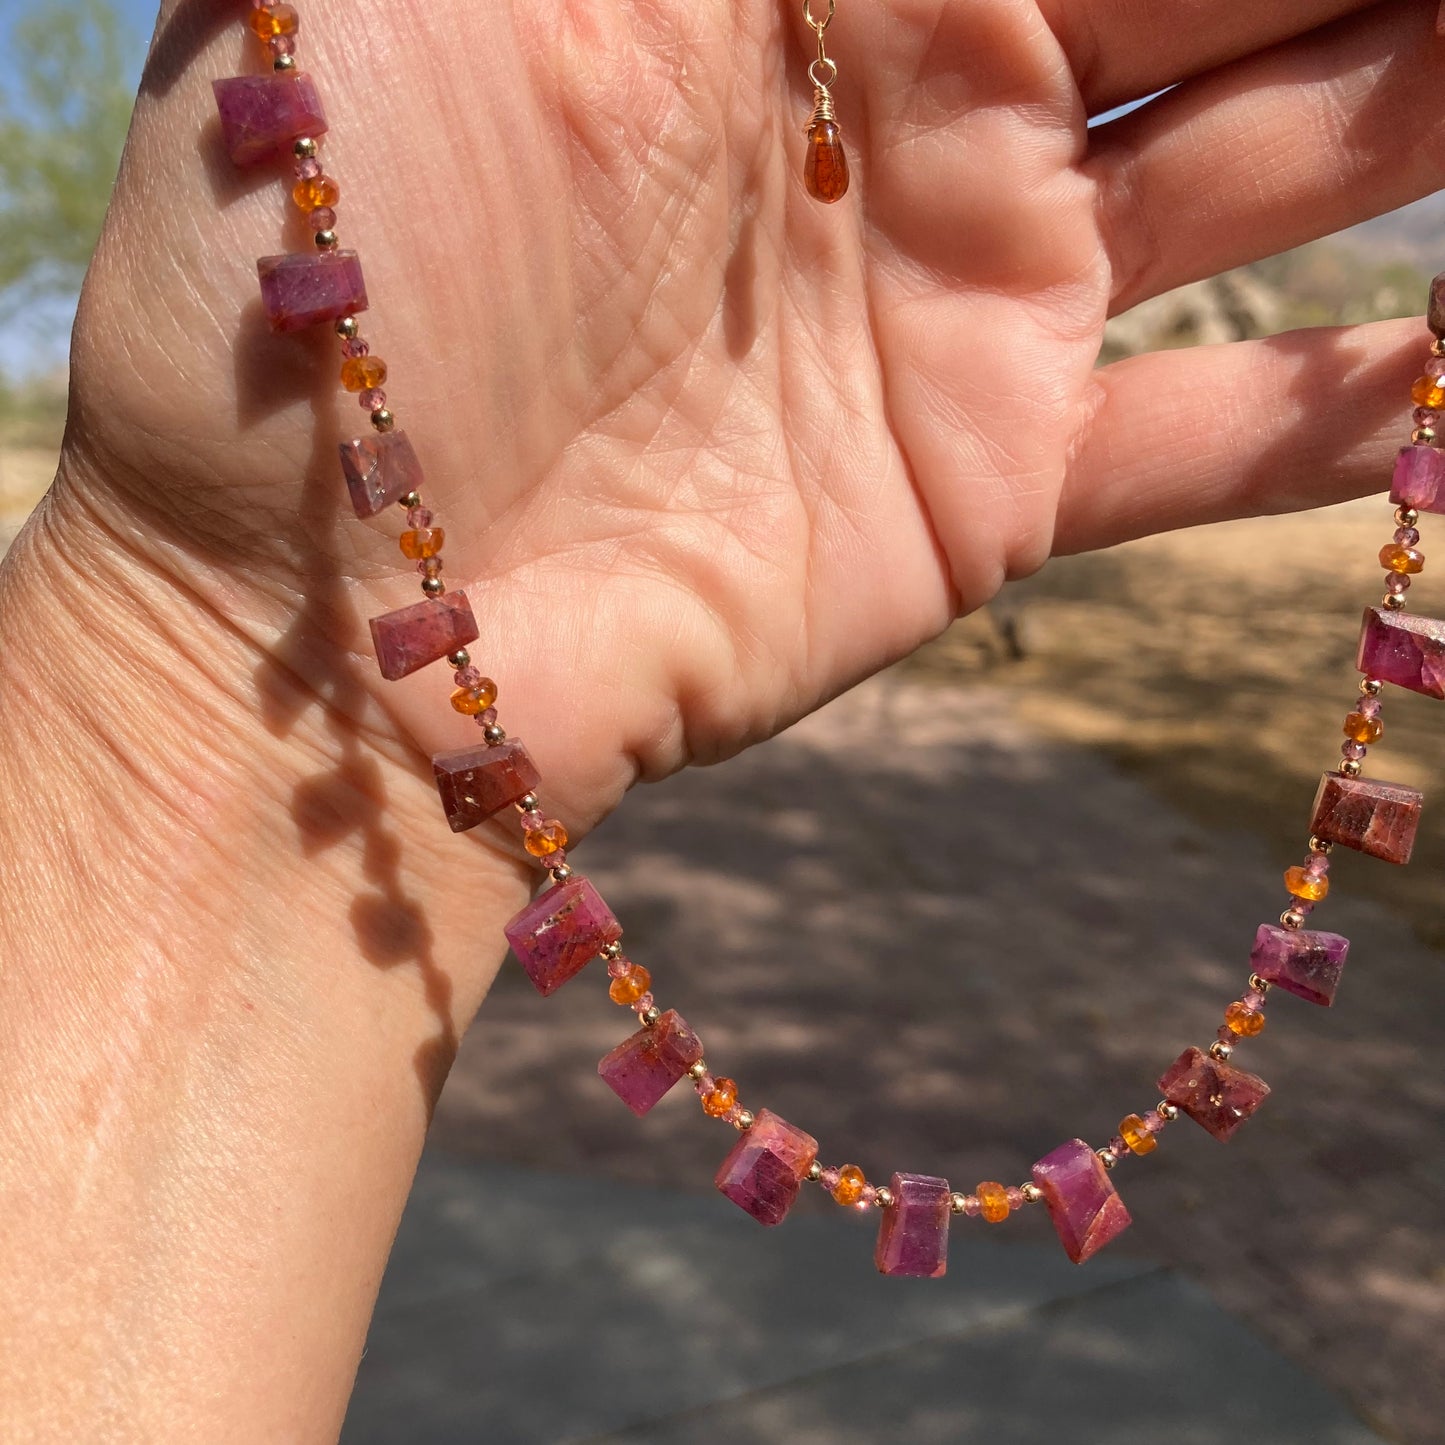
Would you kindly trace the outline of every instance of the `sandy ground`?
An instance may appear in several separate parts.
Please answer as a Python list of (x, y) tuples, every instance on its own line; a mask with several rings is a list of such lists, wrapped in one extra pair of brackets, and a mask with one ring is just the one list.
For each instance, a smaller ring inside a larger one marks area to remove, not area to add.
[[(1152, 1080), (1188, 1041), (1204, 1042), (1244, 977), (1249, 938), (1281, 909), (1280, 869), (1300, 856), (1316, 778), (1337, 754), (1340, 721), (1356, 691), (1352, 662), (1358, 614), (1380, 591), (1374, 555), (1394, 525), (1378, 499), (1305, 517), (1240, 522), (1057, 562), (902, 666), (741, 760), (639, 792), (577, 855), (622, 915), (634, 948), (753, 1104), (766, 1103), (821, 1137), (828, 1160), (946, 1174), (958, 1184), (1025, 1178), (1031, 1160), (1074, 1132), (1102, 1142), (1125, 1112), (1154, 1102)], [(1337, 1009), (1277, 1000), (1268, 1032), (1241, 1052), (1276, 1090), (1263, 1111), (1226, 1149), (1182, 1122), (1152, 1159), (1128, 1162), (1117, 1177), (1137, 1222), (1115, 1247), (1179, 1265), (1396, 1440), (1438, 1445), (1445, 1390), (1439, 1343), (1445, 1322), (1445, 971), (1445, 808), (1427, 808), (1422, 839), (1408, 871), (1337, 851), (1335, 894), (1317, 918), (1356, 941)], [(622, 1029), (595, 978), (542, 1002), (510, 967), (466, 1042), (436, 1117), (435, 1139), (449, 1149), (541, 1167), (705, 1190), (728, 1139), (679, 1095), (639, 1123), (598, 1083), (593, 1065)], [(1445, 764), (1445, 716), (1427, 699), (1391, 694), (1369, 773), (1438, 791)], [(0, 546), (53, 465), (46, 455), (0, 456)], [(1425, 611), (1445, 612), (1428, 568), (1415, 593)], [(1031, 1216), (1006, 1226), (1020, 1238), (1047, 1238), (1047, 1220)]]

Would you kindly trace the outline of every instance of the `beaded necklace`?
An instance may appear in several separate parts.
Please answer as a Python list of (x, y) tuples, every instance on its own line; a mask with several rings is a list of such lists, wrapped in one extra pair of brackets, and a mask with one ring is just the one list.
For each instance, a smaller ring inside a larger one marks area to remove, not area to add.
[[(548, 996), (598, 958), (605, 962), (610, 999), (635, 1013), (640, 1028), (600, 1060), (598, 1075), (638, 1117), (685, 1079), (697, 1091), (704, 1114), (732, 1126), (738, 1135), (715, 1176), (718, 1190), (765, 1226), (782, 1222), (806, 1183), (819, 1184), (841, 1206), (878, 1213), (875, 1265), (886, 1275), (937, 1277), (945, 1274), (950, 1223), (954, 1215), (998, 1223), (1029, 1205), (1044, 1203), (1069, 1258), (1081, 1264), (1132, 1222), (1110, 1176), (1119, 1162), (1156, 1151), (1161, 1131), (1184, 1114), (1221, 1142), (1229, 1140), (1270, 1094), (1266, 1082), (1230, 1062), (1237, 1046), (1265, 1030), (1267, 998), (1273, 987), (1317, 1005), (1331, 1006), (1348, 956), (1348, 939), (1304, 927), (1312, 911), (1329, 894), (1329, 853), (1338, 844), (1399, 865), (1411, 855), (1422, 802), (1418, 790), (1362, 778), (1368, 747), (1383, 736), (1380, 695), (1385, 683), (1445, 699), (1445, 623), (1403, 614), (1411, 578), (1423, 569), (1418, 512), (1445, 512), (1445, 453), (1435, 446), (1445, 384), (1445, 275), (1432, 282), (1427, 322), (1436, 339), (1413, 393), (1415, 429), (1393, 468), (1396, 531), (1380, 552), (1385, 594), (1365, 614), (1358, 655), (1359, 697), (1345, 719), (1341, 762), (1322, 777), (1313, 807), (1306, 857), (1283, 875), (1290, 901), (1276, 922), (1259, 925), (1248, 961), (1248, 982), (1206, 1047), (1189, 1047), (1157, 1079), (1161, 1100), (1145, 1112), (1127, 1114), (1105, 1146), (1067, 1140), (1033, 1165), (1031, 1180), (1012, 1187), (989, 1180), (964, 1193), (939, 1177), (896, 1172), (886, 1185), (870, 1182), (856, 1164), (823, 1165), (814, 1138), (769, 1110), (744, 1107), (736, 1082), (711, 1070), (700, 1037), (679, 1014), (656, 1003), (650, 971), (623, 952), (622, 927), (592, 884), (569, 866), (566, 828), (540, 808), (540, 775), (527, 750), (497, 721), (497, 686), (474, 665), (468, 649), (481, 635), (466, 595), (443, 581), (444, 531), (422, 499), (423, 472), (415, 450), (386, 404), (386, 363), (372, 354), (356, 319), (369, 303), (358, 254), (339, 247), (336, 226), (340, 189), (318, 160), (326, 121), (314, 82), (296, 68), (297, 13), (291, 5), (254, 0), (249, 23), (272, 61), (271, 72), (214, 81), (224, 144), (238, 166), (292, 160), (295, 201), (315, 231), (315, 251), (262, 258), (258, 264), (262, 301), (273, 329), (284, 333), (332, 324), (341, 344), (340, 380), (369, 416), (370, 432), (340, 445), (340, 465), (356, 517), (368, 520), (395, 504), (406, 512), (399, 548), (420, 574), (423, 600), (369, 621), (381, 675), (392, 681), (444, 660), (452, 672), (451, 707), (478, 723), (480, 743), (432, 758), (443, 813), (454, 833), (515, 812), (526, 852), (544, 868), (546, 887), (505, 929), (506, 939), (538, 992)], [(805, 179), (816, 199), (836, 202), (847, 189), (847, 165), (828, 88), (837, 73), (823, 46), (834, 3), (822, 17), (803, 11), (818, 40)]]

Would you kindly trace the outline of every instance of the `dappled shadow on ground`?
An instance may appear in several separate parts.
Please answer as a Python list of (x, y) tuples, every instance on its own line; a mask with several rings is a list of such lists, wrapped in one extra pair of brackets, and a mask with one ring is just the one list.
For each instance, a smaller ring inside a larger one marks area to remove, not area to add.
[[(1093, 754), (1038, 737), (1003, 690), (947, 689), (892, 676), (864, 687), (773, 743), (724, 766), (639, 792), (576, 856), (624, 918), (630, 953), (653, 969), (661, 1004), (678, 1007), (703, 1036), (713, 1068), (739, 1078), (746, 1104), (771, 1107), (820, 1137), (826, 1162), (856, 1161), (879, 1180), (896, 1168), (946, 1175), (958, 1184), (1026, 1178), (1031, 1160), (1076, 1133), (1102, 1143), (1123, 1114), (1155, 1102), (1154, 1079), (1188, 1042), (1208, 1042), (1223, 1006), (1242, 987), (1255, 926), (1278, 913), (1278, 856), (1249, 832), (1201, 828)], [(1331, 899), (1328, 923), (1355, 938), (1355, 953), (1333, 1012), (1278, 997), (1268, 1032), (1243, 1053), (1276, 1093), (1228, 1147), (1181, 1121), (1152, 1159), (1127, 1163), (1116, 1176), (1137, 1223), (1113, 1248), (1183, 1265), (1285, 1349), (1405, 1439), (1427, 1440), (1445, 1400), (1434, 1352), (1445, 1309), (1438, 1241), (1445, 1225), (1445, 1086), (1434, 1063), (1445, 1040), (1441, 962), (1402, 925), (1371, 904)], [(596, 968), (545, 1002), (510, 968), (481, 1014), (441, 1102), (434, 1138), (445, 1147), (539, 1166), (705, 1190), (732, 1136), (681, 1090), (637, 1122), (595, 1077), (595, 1061), (625, 1030)], [(992, 1232), (995, 1238), (1050, 1239), (1047, 1218), (1033, 1214)]]

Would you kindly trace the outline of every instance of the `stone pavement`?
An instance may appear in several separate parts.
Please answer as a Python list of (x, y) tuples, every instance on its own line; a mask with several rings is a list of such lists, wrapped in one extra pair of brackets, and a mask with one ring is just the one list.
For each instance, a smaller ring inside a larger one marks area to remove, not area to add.
[[(1256, 924), (1278, 914), (1283, 856), (1259, 840), (1246, 813), (1228, 834), (1197, 826), (1093, 753), (1041, 740), (1020, 726), (1003, 691), (940, 689), (890, 675), (858, 689), (776, 740), (726, 764), (639, 790), (574, 857), (619, 911), (634, 955), (653, 969), (661, 1003), (679, 1008), (704, 1037), (713, 1067), (740, 1080), (745, 1104), (770, 1107), (820, 1137), (825, 1163), (857, 1162), (875, 1179), (899, 1168), (943, 1175), (965, 1188), (981, 1179), (1024, 1180), (1032, 1161), (1072, 1134), (1103, 1141), (1124, 1113), (1154, 1104), (1154, 1080), (1186, 1044), (1210, 1039), (1224, 1004), (1242, 988)], [(1114, 1176), (1136, 1223), (1067, 1288), (1091, 1293), (1073, 1309), (1140, 1310), (1138, 1350), (1089, 1383), (1084, 1365), (1104, 1323), (1050, 1333), (1069, 1313), (1055, 1296), (1020, 1332), (1083, 1392), (1100, 1387), (1112, 1439), (1189, 1406), (1200, 1423), (1173, 1441), (1214, 1440), (1238, 1389), (1249, 1408), (1264, 1409), (1234, 1365), (1190, 1371), (1202, 1302), (1180, 1275), (1350, 1404), (1382, 1438), (1422, 1445), (1445, 1442), (1445, 1070), (1445, 970), (1404, 924), (1367, 898), (1377, 861), (1344, 855), (1320, 922), (1355, 940), (1337, 1007), (1326, 1011), (1277, 995), (1266, 1034), (1242, 1047), (1240, 1062), (1267, 1077), (1274, 1095), (1228, 1146), (1181, 1120), (1150, 1159), (1125, 1162)], [(612, 1179), (688, 1192), (716, 1211), (710, 1179), (732, 1136), (680, 1089), (639, 1122), (596, 1079), (595, 1064), (626, 1027), (595, 968), (545, 1001), (509, 965), (465, 1042), (435, 1119), (433, 1142), (454, 1156), (569, 1176), (567, 1229), (609, 1228)], [(805, 1439), (805, 1431), (750, 1365), (712, 1394), (652, 1407), (689, 1351), (723, 1371), (754, 1327), (734, 1300), (709, 1314), (699, 1282), (719, 1279), (705, 1243), (648, 1273), (646, 1229), (628, 1230), (622, 1264), (588, 1265), (628, 1300), (628, 1327), (679, 1336), (664, 1356), (643, 1354), (630, 1397), (639, 1412), (662, 1415), (751, 1391), (722, 1439)], [(856, 1314), (876, 1370), (897, 1342), (888, 1284), (870, 1278), (870, 1241), (851, 1231), (835, 1265), (818, 1258), (784, 1293), (828, 1292), (811, 1329), (839, 1331)], [(960, 1220), (955, 1275), (940, 1296), (967, 1301), (974, 1245), (1026, 1272), (1057, 1248), (1046, 1218), (1032, 1210), (996, 1229)], [(548, 1319), (518, 1316), (543, 1355), (573, 1359), (572, 1323), (585, 1325), (582, 1354), (629, 1372), (632, 1352), (612, 1350), (605, 1312), (548, 1287)], [(814, 1189), (782, 1230), (746, 1233), (784, 1275), (790, 1241), (847, 1225)], [(434, 1377), (443, 1396), (481, 1375), (495, 1339), (461, 1324)], [(854, 1373), (816, 1355), (798, 1366), (823, 1392), (853, 1388)], [(598, 1414), (556, 1430), (640, 1430), (636, 1416)], [(384, 1313), (369, 1369), (406, 1328)], [(719, 1242), (725, 1281), (755, 1269)], [(1427, 887), (1445, 861), (1427, 856), (1412, 865)], [(1263, 1445), (1294, 1438), (1257, 1427), (1239, 1437)], [(366, 1416), (379, 1411), (380, 1389), (363, 1375)], [(770, 1410), (791, 1422), (770, 1437)], [(938, 1339), (955, 1325), (933, 1316)]]
[(1080, 1270), (1051, 1248), (1000, 1245), (977, 1235), (956, 1240), (943, 1281), (888, 1281), (872, 1272), (866, 1221), (810, 1216), (764, 1232), (724, 1201), (452, 1159), (436, 1150), (425, 1159), (388, 1273), (342, 1441), (347, 1445), (857, 1445), (1261, 1445), (1381, 1445), (1322, 1386), (1279, 1357), (1178, 1274), (1132, 1259), (1102, 1259)]

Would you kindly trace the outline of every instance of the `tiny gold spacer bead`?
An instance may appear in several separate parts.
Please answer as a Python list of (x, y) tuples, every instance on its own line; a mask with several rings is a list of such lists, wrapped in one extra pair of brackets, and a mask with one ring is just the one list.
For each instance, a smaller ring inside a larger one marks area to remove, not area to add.
[(1267, 993), (1272, 986), (1270, 982), (1262, 978), (1258, 974), (1250, 973), (1248, 983), (1250, 988), (1262, 993)]
[(1118, 1160), (1107, 1148), (1101, 1148), (1095, 1151), (1096, 1155), (1107, 1170), (1111, 1170), (1116, 1167)]
[(325, 229), (315, 233), (314, 240), (316, 246), (321, 249), (328, 249), (335, 248), (338, 244), (338, 235), (333, 229)]
[(359, 321), (353, 316), (348, 316), (339, 320), (335, 326), (336, 333), (342, 340), (352, 340), (358, 336), (360, 329)]
[(1307, 842), (1309, 851), (1328, 855), (1333, 849), (1333, 842), (1322, 840), (1312, 834)]
[(953, 1214), (962, 1215), (966, 1212), (966, 1195), (960, 1192), (953, 1192), (950, 1196), (950, 1207)]
[(1378, 697), (1383, 689), (1383, 683), (1380, 679), (1363, 678), (1359, 686), (1360, 695), (1371, 697)]
[(1419, 522), (1419, 513), (1417, 509), (1407, 506), (1400, 506), (1395, 513), (1395, 520), (1399, 526), (1413, 527)]
[(429, 597), (434, 598), (440, 596), (446, 591), (447, 583), (442, 577), (427, 577), (422, 580), (421, 586), (424, 593)]
[(448, 655), (447, 660), (449, 666), (455, 669), (461, 669), (470, 665), (471, 661), (470, 653), (464, 648), (460, 648)]
[(1044, 1197), (1043, 1189), (1030, 1181), (1021, 1186), (1021, 1192), (1026, 1202), (1035, 1203), (1042, 1201)]
[(744, 1132), (752, 1128), (755, 1122), (755, 1117), (751, 1111), (745, 1109), (740, 1112), (735, 1122), (735, 1126), (740, 1132)]
[(876, 1188), (874, 1201), (877, 1208), (884, 1209), (892, 1207), (894, 1199), (891, 1189), (886, 1186)]
[(1305, 915), (1293, 909), (1287, 909), (1280, 916), (1279, 920), (1282, 926), (1288, 929), (1295, 930), (1302, 928), (1305, 921)]
[(484, 742), (494, 745), (503, 742), (507, 736), (505, 730), (498, 724), (490, 724), (483, 731)]
[(373, 428), (382, 433), (387, 433), (393, 430), (395, 425), (395, 419), (393, 413), (388, 408), (379, 408), (371, 413), (370, 418)]
[(695, 1080), (699, 1080), (708, 1072), (707, 1063), (703, 1060), (698, 1060), (689, 1066), (688, 1073), (691, 1078)]
[(298, 159), (312, 159), (316, 157), (319, 151), (319, 145), (316, 139), (309, 137), (302, 137), (294, 143), (293, 152)]
[(273, 70), (277, 72), (287, 72), (295, 69), (296, 63), (294, 55), (284, 54), (273, 59)]
[(1406, 605), (1404, 596), (1388, 593), (1382, 597), (1380, 605), (1387, 610), (1393, 611), (1402, 610)]
[[(518, 812), (523, 814), (539, 810), (540, 799), (533, 793), (527, 793), (515, 803), (515, 807)], [(600, 950), (602, 956), (610, 959), (620, 956), (620, 945), (610, 944)], [(608, 949), (616, 949), (616, 952), (609, 953)]]
[(656, 1005), (652, 1005), (639, 1016), (640, 1020), (644, 1027), (650, 1028), (655, 1026), (661, 1016), (661, 1012)]
[(1358, 778), (1362, 772), (1362, 764), (1356, 760), (1344, 760), (1340, 765), (1338, 771), (1343, 777)]
[(806, 1178), (811, 1182), (817, 1182), (820, 1178), (823, 1172), (823, 1165), (815, 1158), (810, 1165)]
[(410, 510), (421, 506), (422, 500), (420, 494), (414, 490), (406, 494), (398, 500), (398, 506), (406, 510)]
[(1411, 433), (1411, 440), (1414, 445), (1429, 445), (1434, 443), (1436, 436), (1436, 432), (1434, 428), (1426, 426), (1414, 429)]
[(1445, 339), (1437, 338), (1432, 341), (1430, 348), (1430, 355), (1438, 357), (1445, 356)]
[(1177, 1120), (1179, 1113), (1178, 1107), (1167, 1101), (1161, 1101), (1155, 1111), (1160, 1118), (1169, 1122)]
[(563, 883), (572, 877), (572, 871), (569, 865), (561, 864), (550, 870), (550, 875), (555, 883)]
[(1225, 1062), (1231, 1057), (1234, 1050), (1232, 1046), (1222, 1041), (1217, 1040), (1209, 1046), (1208, 1052), (1216, 1061)]
[[(600, 956), (610, 961), (616, 960), (622, 956), (623, 950), (621, 942), (615, 941), (603, 946), (600, 950)], [(529, 793), (516, 805), (520, 811), (531, 811), (537, 807), (538, 801), (535, 795)]]

